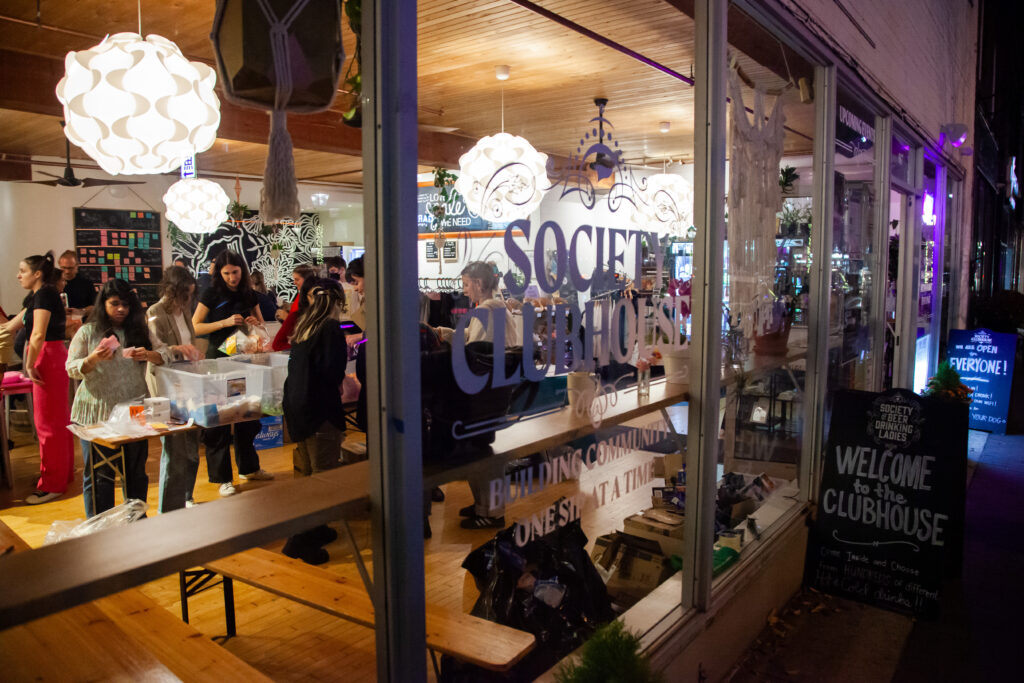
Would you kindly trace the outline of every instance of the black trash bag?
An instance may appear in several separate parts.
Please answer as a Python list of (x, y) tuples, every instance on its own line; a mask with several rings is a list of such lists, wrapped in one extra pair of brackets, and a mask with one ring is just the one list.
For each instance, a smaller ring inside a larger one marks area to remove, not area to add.
[(519, 547), (514, 540), (515, 525), (501, 531), (487, 543), (471, 552), (462, 565), (472, 575), (481, 594), (470, 614), (534, 634), (537, 646), (509, 672), (497, 674), (446, 657), (442, 659), (442, 681), (501, 681), (505, 682), (532, 681), (582, 644), (599, 627), (615, 617), (605, 585), (585, 550), (587, 539), (578, 519), (555, 532)]

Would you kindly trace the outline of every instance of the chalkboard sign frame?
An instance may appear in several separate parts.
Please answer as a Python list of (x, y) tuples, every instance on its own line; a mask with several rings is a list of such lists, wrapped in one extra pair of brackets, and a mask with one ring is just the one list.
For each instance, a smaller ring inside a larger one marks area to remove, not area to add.
[(898, 612), (935, 620), (938, 616), (943, 579), (959, 575), (962, 562), (965, 499), (966, 495), (967, 405), (917, 395), (901, 388), (882, 393), (841, 390), (831, 395), (832, 414), (815, 519), (809, 537), (804, 581), (814, 588)]
[(159, 299), (159, 284), (162, 278), (163, 261), (160, 213), (149, 210), (125, 210), (76, 207), (73, 211), (75, 246), (80, 271), (98, 286), (102, 286), (104, 279), (119, 277), (134, 287), (142, 300), (150, 305)]
[(970, 428), (1005, 435), (1012, 386), (1017, 339), (1015, 334), (993, 332), (984, 328), (970, 330), (949, 330), (947, 347), (947, 358), (953, 368), (960, 374), (962, 383), (973, 390), (970, 408)]

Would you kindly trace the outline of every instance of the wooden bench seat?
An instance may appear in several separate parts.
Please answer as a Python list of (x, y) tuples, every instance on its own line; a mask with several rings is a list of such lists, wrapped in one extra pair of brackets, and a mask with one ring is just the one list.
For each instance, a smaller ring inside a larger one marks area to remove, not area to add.
[[(137, 589), (132, 589), (0, 631), (0, 679), (7, 681), (140, 681), (214, 680), (223, 681), (266, 681), (270, 679), (172, 614)], [(29, 550), (30, 546), (0, 521), (0, 551), (12, 546), (15, 552)]]
[[(371, 628), (375, 627), (374, 608), (369, 596), (361, 583), (267, 550), (256, 548), (204, 564), (210, 571), (300, 603), (329, 614)], [(535, 639), (532, 634), (469, 615), (428, 605), (426, 609), (426, 641), (429, 649), (490, 670), (507, 671), (534, 647)]]

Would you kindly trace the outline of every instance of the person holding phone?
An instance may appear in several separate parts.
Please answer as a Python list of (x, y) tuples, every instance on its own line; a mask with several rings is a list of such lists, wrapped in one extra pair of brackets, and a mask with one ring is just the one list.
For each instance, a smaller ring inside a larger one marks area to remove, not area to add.
[[(208, 336), (209, 345), (206, 354), (207, 358), (225, 357), (218, 347), (242, 326), (256, 327), (264, 324), (255, 294), (252, 289), (247, 265), (239, 254), (225, 249), (214, 261), (210, 287), (201, 293), (192, 320), (195, 334)], [(230, 453), (232, 441), (232, 425), (206, 429), (202, 439), (206, 446), (209, 482), (219, 484), (220, 496), (229, 496), (238, 493), (233, 483)], [(273, 479), (273, 475), (261, 468), (254, 442), (260, 430), (259, 419), (235, 423), (233, 440), (239, 477), (244, 481)]]
[[(71, 421), (83, 425), (91, 425), (106, 421), (117, 404), (135, 400), (148, 394), (146, 379), (147, 362), (158, 365), (171, 359), (169, 349), (153, 350), (159, 345), (151, 338), (141, 303), (126, 281), (116, 278), (103, 283), (88, 321), (76, 332), (68, 351), (66, 367), (67, 375), (81, 381), (76, 392), (71, 412)], [(87, 518), (114, 507), (115, 469), (102, 461), (122, 452), (126, 497), (146, 501), (148, 492), (148, 477), (145, 469), (149, 443), (145, 440), (125, 444), (119, 449), (111, 449), (89, 441), (81, 440), (84, 467), (83, 482), (83, 499)]]

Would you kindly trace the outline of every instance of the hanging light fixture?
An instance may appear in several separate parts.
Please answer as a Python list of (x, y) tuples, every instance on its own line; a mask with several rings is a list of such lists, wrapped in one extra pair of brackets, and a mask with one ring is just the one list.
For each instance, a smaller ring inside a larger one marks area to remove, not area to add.
[(217, 75), (208, 65), (188, 61), (174, 43), (158, 35), (149, 35), (144, 39), (137, 33), (119, 33), (108, 37), (88, 50), (69, 52), (65, 59), (65, 74), (56, 87), (57, 97), (64, 106), (65, 134), (69, 140), (80, 147), (109, 174), (157, 174), (175, 170), (187, 158), (210, 148), (215, 140), (220, 118), (220, 104), (214, 90)]
[(193, 177), (180, 179), (169, 188), (163, 197), (167, 212), (167, 218), (183, 231), (191, 233), (213, 233), (226, 219), (230, 198), (219, 184), (208, 180)]
[(674, 172), (663, 172), (647, 177), (646, 189), (641, 192), (633, 216), (633, 222), (640, 227), (681, 237), (688, 236), (693, 222), (693, 189), (689, 182), (678, 173), (684, 166), (678, 162), (671, 165)]
[[(539, 152), (524, 138), (504, 132), (503, 86), (502, 89), (502, 132), (481, 138), (472, 149), (460, 157), (460, 174), (453, 187), (464, 197), (471, 213), (493, 222), (508, 222), (529, 216), (539, 205), (547, 188), (548, 180), (546, 168), (547, 155)], [(510, 70), (507, 65), (496, 66), (496, 78), (501, 81), (507, 80)]]

